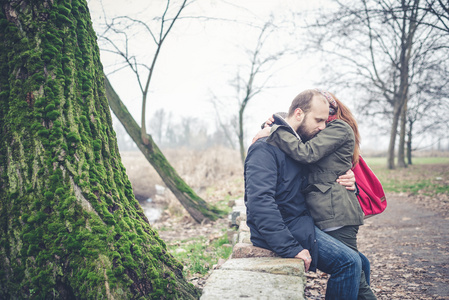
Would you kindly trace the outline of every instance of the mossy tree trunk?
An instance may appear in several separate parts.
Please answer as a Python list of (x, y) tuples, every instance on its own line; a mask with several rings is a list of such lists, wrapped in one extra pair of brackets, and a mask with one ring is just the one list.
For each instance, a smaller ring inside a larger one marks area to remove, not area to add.
[(224, 214), (224, 212), (210, 205), (197, 195), (184, 181), (170, 164), (156, 144), (150, 135), (146, 135), (147, 143), (142, 140), (141, 129), (115, 91), (106, 76), (105, 79), (106, 92), (110, 107), (140, 150), (158, 173), (165, 184), (173, 193), (194, 220), (200, 223), (206, 219), (215, 220)]
[(95, 36), (85, 0), (27, 1), (1, 1), (0, 20), (0, 272), (0, 299), (141, 299), (197, 299), (200, 293), (182, 277), (182, 267), (167, 251), (166, 245), (151, 228), (139, 204), (135, 199), (119, 155), (104, 88), (104, 78)]

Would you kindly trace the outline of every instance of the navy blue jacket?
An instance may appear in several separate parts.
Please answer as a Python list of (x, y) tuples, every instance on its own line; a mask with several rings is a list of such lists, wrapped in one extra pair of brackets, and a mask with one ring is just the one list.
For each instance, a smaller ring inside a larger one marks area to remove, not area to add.
[(281, 257), (292, 258), (304, 249), (308, 249), (312, 257), (312, 264), (309, 269), (315, 271), (318, 254), (313, 220), (308, 211), (302, 190), (306, 187), (308, 174), (306, 166), (297, 163), (278, 148), (265, 142), (267, 138), (261, 138), (249, 148), (245, 164), (245, 202), (247, 209), (247, 225), (250, 227), (252, 245), (272, 250)]

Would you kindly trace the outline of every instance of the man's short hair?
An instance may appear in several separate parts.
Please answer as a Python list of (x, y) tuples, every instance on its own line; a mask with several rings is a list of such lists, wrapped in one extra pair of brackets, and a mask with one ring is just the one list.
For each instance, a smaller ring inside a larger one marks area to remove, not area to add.
[(292, 117), (294, 113), (297, 108), (299, 108), (306, 114), (310, 111), (311, 107), (312, 100), (314, 95), (322, 95), (316, 90), (310, 89), (302, 92), (296, 96), (292, 102), (288, 112), (288, 117)]

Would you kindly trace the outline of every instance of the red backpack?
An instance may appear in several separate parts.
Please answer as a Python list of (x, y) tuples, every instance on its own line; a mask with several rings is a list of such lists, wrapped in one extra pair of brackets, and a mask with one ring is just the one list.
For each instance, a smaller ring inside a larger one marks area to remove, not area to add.
[(365, 218), (381, 213), (386, 209), (387, 203), (384, 191), (382, 186), (379, 180), (360, 155), (359, 159), (359, 163), (352, 169), (354, 173), (359, 193), (357, 196), (362, 209), (365, 215)]

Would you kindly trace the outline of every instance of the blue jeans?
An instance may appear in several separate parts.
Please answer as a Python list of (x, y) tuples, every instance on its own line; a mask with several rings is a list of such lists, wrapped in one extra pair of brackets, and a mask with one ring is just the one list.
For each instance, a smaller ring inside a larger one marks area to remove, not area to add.
[[(316, 237), (318, 245), (318, 260), (317, 268), (330, 275), (327, 285), (325, 300), (357, 300), (362, 266), (362, 258), (358, 253), (346, 246), (344, 244), (315, 227)], [(363, 255), (365, 268), (368, 260)]]
[(370, 263), (368, 259), (360, 252), (359, 251), (360, 258), (361, 256), (362, 265), (362, 269), (364, 272), (367, 284), (370, 285)]

